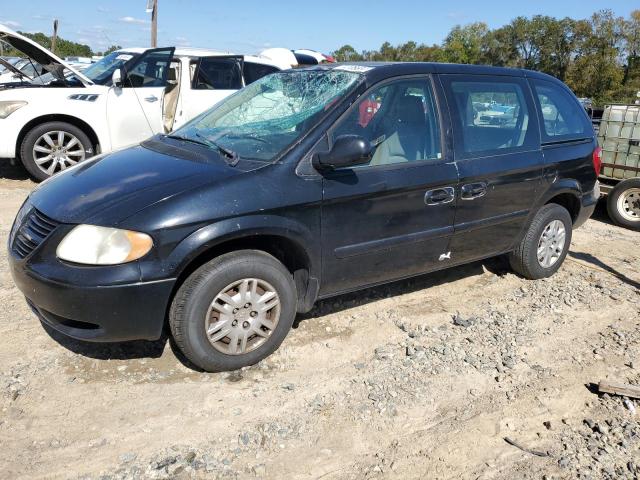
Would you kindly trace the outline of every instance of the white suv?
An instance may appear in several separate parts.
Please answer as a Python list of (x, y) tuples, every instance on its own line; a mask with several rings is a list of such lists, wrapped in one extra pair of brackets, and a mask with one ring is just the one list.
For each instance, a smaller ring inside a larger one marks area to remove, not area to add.
[(154, 49), (133, 48), (113, 52), (81, 72), (36, 43), (0, 24), (0, 40), (12, 46), (41, 65), (49, 73), (30, 81), (21, 81), (0, 85), (0, 158), (19, 158), (31, 175), (38, 180), (42, 180), (99, 152), (108, 152), (137, 143), (155, 134), (170, 132), (237, 90), (263, 76), (293, 66), (260, 56), (232, 55), (209, 50), (164, 48)]

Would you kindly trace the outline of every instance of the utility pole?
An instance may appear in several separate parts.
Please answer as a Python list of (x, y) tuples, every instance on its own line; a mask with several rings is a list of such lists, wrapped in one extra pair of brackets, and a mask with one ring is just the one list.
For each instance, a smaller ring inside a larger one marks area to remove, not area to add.
[(148, 0), (147, 3), (147, 10), (146, 8), (147, 13), (151, 13), (151, 48), (157, 48), (157, 26), (158, 4), (158, 0)]
[(54, 18), (53, 25), (53, 34), (51, 44), (51, 52), (55, 54), (57, 40), (58, 24), (58, 20)]

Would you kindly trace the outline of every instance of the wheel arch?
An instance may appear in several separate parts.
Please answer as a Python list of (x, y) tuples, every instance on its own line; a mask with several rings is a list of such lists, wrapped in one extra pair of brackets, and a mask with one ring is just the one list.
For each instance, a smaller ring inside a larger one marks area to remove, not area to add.
[(551, 203), (555, 203), (567, 209), (574, 223), (578, 219), (582, 205), (581, 199), (582, 195), (582, 190), (577, 180), (566, 179), (558, 182), (544, 195), (539, 203), (532, 213), (534, 215), (540, 207)]
[[(212, 259), (229, 252), (240, 250), (257, 250), (270, 254), (281, 262), (292, 274), (297, 287), (299, 312), (308, 312), (315, 302), (319, 288), (319, 262), (312, 246), (316, 244), (308, 231), (301, 226), (296, 229), (288, 225), (273, 226), (242, 225), (242, 221), (230, 220), (234, 229), (229, 229), (228, 220), (225, 226), (218, 223), (202, 228), (183, 240), (175, 250), (171, 262), (174, 266), (177, 280), (175, 290), (198, 268)], [(268, 223), (267, 217), (262, 217), (261, 223)], [(177, 263), (175, 257), (181, 257)]]
[(582, 207), (581, 200), (582, 191), (580, 185), (576, 180), (568, 179), (564, 179), (555, 183), (548, 191), (541, 195), (532, 207), (525, 223), (516, 238), (513, 245), (514, 248), (521, 242), (540, 208), (551, 203), (555, 203), (567, 209), (574, 224), (578, 219)]
[(50, 122), (65, 122), (75, 126), (83, 131), (88, 136), (91, 141), (95, 151), (98, 153), (101, 145), (100, 140), (95, 130), (85, 121), (75, 116), (62, 114), (47, 114), (36, 117), (25, 124), (20, 131), (16, 141), (15, 150), (16, 158), (20, 158), (20, 149), (25, 136), (34, 128), (39, 125)]
[(569, 213), (572, 219), (572, 222), (575, 224), (580, 212), (581, 204), (579, 197), (572, 192), (566, 192), (564, 193), (560, 193), (554, 196), (548, 200), (545, 204), (550, 204), (552, 203), (557, 204), (565, 208)]

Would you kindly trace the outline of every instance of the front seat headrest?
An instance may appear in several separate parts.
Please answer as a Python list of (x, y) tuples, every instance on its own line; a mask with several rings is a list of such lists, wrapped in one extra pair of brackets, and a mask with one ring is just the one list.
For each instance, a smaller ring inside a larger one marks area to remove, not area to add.
[(399, 122), (403, 124), (420, 124), (424, 125), (426, 122), (424, 107), (421, 98), (414, 96), (407, 95), (399, 99), (397, 110), (397, 117)]

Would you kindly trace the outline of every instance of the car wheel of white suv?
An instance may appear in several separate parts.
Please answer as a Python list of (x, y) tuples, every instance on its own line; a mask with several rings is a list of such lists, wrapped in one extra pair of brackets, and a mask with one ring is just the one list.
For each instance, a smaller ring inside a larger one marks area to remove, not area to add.
[(36, 126), (26, 134), (21, 145), (20, 154), (23, 165), (35, 180), (42, 181), (94, 155), (94, 148), (88, 136), (80, 128), (65, 122), (50, 122)]

